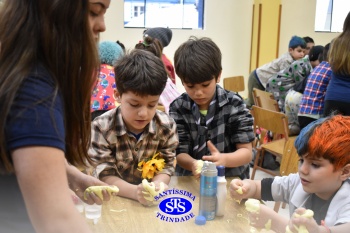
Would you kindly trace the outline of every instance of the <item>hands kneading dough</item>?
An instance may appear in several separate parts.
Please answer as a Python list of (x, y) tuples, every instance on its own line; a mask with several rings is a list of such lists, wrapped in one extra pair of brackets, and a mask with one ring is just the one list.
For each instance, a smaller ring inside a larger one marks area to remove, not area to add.
[[(311, 218), (309, 219), (313, 218), (314, 212), (311, 210), (307, 209), (302, 215), (296, 213), (293, 215), (297, 218), (300, 217)], [(295, 227), (298, 231), (298, 233), (309, 233), (309, 232), (305, 226), (303, 225), (301, 225), (298, 227), (294, 225), (294, 229)], [(292, 233), (292, 232), (289, 227), (288, 225), (286, 228), (286, 233)]]
[(105, 190), (111, 195), (113, 193), (117, 193), (119, 192), (119, 188), (116, 186), (89, 186), (84, 192), (84, 199), (87, 200), (87, 194), (89, 193), (93, 193), (98, 196), (101, 200), (103, 200), (103, 196), (102, 191)]
[(149, 183), (146, 179), (143, 179), (142, 184), (145, 191), (142, 191), (143, 194), (145, 199), (151, 202), (154, 202), (154, 197), (158, 195), (158, 194), (163, 192), (164, 190), (164, 183), (162, 182), (160, 182), (160, 186), (158, 191), (156, 191), (156, 187), (154, 183), (154, 182)]

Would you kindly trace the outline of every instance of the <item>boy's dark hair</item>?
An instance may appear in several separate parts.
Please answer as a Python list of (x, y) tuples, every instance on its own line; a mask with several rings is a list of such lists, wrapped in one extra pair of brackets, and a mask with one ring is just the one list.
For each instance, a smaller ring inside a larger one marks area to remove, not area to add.
[(314, 43), (314, 41), (311, 37), (307, 36), (302, 38), (305, 39), (303, 40), (307, 43)]
[(131, 91), (140, 96), (153, 95), (153, 96), (160, 95), (163, 91), (165, 87), (167, 80), (167, 74), (165, 70), (164, 65), (161, 59), (155, 56), (151, 53), (143, 50), (135, 49), (130, 52), (131, 53), (125, 55), (116, 62), (115, 69), (115, 76), (117, 89), (120, 95), (129, 91)]
[(325, 45), (322, 56), (323, 56), (322, 59), (323, 61), (327, 61), (328, 63), (328, 54), (330, 47), (330, 43), (329, 43)]
[(221, 52), (219, 48), (210, 38), (204, 37), (202, 38), (190, 37), (189, 40), (180, 45), (180, 47), (176, 51), (174, 57), (175, 70), (182, 82), (196, 84), (204, 82), (211, 80), (215, 78), (217, 80), (221, 72), (222, 68), (221, 62), (222, 56)]
[[(319, 62), (322, 62), (324, 47), (320, 45), (315, 45), (317, 46), (313, 46), (310, 50), (309, 55), (309, 59), (310, 61), (314, 61), (319, 60)], [(321, 56), (321, 61), (320, 59)]]
[(296, 36), (294, 36), (290, 39), (289, 44), (289, 48), (295, 49), (296, 48), (299, 46), (304, 49), (306, 48), (306, 43), (304, 39), (300, 37)]

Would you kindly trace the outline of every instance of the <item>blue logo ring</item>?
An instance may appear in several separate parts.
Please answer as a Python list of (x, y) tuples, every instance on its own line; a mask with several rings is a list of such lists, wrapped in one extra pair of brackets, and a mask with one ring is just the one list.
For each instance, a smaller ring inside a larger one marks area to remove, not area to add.
[(167, 198), (160, 202), (159, 207), (160, 210), (164, 213), (170, 215), (180, 215), (188, 213), (192, 208), (192, 203), (188, 200), (184, 198), (178, 197), (170, 197), (172, 198)]

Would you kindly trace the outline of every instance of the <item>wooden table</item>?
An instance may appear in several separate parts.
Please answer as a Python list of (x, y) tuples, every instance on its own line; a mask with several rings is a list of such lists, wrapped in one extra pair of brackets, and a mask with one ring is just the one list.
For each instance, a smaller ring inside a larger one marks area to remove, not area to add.
[[(92, 220), (87, 220), (93, 232), (100, 233), (124, 232), (129, 233), (146, 233), (165, 232), (169, 233), (178, 232), (184, 233), (189, 232), (189, 233), (212, 232), (234, 232), (241, 233), (250, 232), (250, 227), (248, 223), (246, 210), (243, 203), (239, 204), (232, 199), (228, 192), (226, 204), (225, 215), (221, 217), (216, 216), (214, 220), (210, 221), (207, 221), (205, 225), (195, 225), (195, 217), (183, 222), (168, 222), (160, 220), (157, 216), (157, 212), (162, 213), (157, 205), (146, 207), (133, 200), (120, 197), (115, 197), (110, 201), (103, 204), (102, 215), (97, 224), (93, 224)], [(193, 206), (191, 212), (197, 217), (199, 210), (199, 180), (197, 180), (191, 176), (183, 177), (179, 177), (173, 176), (169, 185), (169, 189), (175, 188), (187, 191), (191, 193), (196, 197), (192, 204)], [(227, 186), (228, 187), (231, 179), (228, 179)]]

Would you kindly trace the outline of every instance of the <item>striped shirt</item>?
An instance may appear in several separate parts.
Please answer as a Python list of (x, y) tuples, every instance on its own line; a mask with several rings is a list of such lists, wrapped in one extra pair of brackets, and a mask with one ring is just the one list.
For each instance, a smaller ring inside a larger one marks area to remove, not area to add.
[(157, 110), (154, 117), (146, 127), (139, 140), (136, 140), (135, 136), (128, 132), (125, 124), (122, 118), (120, 107), (117, 107), (96, 118), (92, 123), (92, 131), (90, 148), (88, 152), (90, 157), (97, 163), (96, 176), (100, 178), (104, 176), (111, 175), (116, 176), (132, 184), (138, 184), (142, 182), (141, 173), (137, 168), (140, 161), (145, 161), (150, 158), (156, 153), (160, 152), (161, 156), (165, 161), (165, 168), (158, 174), (168, 174), (170, 177), (174, 172), (174, 166), (175, 150), (178, 144), (178, 137), (176, 133), (176, 125), (173, 119), (169, 117), (166, 113)]
[[(207, 127), (207, 131), (208, 137), (221, 153), (228, 153), (236, 151), (236, 143), (248, 143), (254, 141), (253, 124), (253, 118), (240, 96), (232, 92), (228, 91), (217, 85), (215, 94), (217, 99), (216, 104), (214, 117)], [(185, 92), (170, 105), (170, 116), (173, 117), (177, 125), (179, 140), (179, 145), (176, 150), (176, 154), (186, 153), (199, 160), (193, 150), (196, 146), (194, 143), (198, 134), (198, 125), (196, 124), (194, 115), (192, 112), (192, 106), (195, 102)], [(247, 166), (239, 166), (241, 167), (229, 168), (226, 169), (226, 176), (240, 176), (247, 170)], [(176, 171), (178, 175), (191, 175), (191, 172), (177, 167)]]

